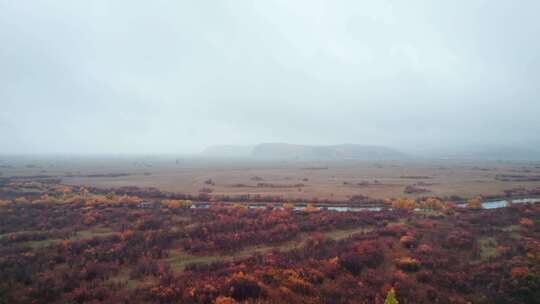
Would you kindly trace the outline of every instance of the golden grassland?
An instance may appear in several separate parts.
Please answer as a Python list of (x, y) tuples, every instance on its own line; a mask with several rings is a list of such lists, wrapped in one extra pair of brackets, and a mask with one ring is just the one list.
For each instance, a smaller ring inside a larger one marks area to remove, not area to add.
[[(496, 180), (495, 175), (503, 174), (540, 175), (540, 167), (539, 163), (513, 162), (434, 161), (350, 161), (314, 162), (275, 161), (271, 162), (253, 161), (186, 159), (180, 161), (177, 165), (173, 159), (157, 161), (109, 161), (77, 162), (66, 164), (43, 163), (37, 166), (28, 168), (24, 166), (2, 169), (3, 176), (30, 175), (48, 175), (60, 177), (65, 184), (104, 187), (136, 186), (143, 187), (155, 187), (165, 191), (198, 194), (203, 187), (211, 189), (211, 194), (233, 195), (250, 194), (281, 196), (285, 198), (346, 200), (355, 195), (364, 195), (375, 198), (402, 197), (415, 197), (427, 195), (440, 196), (456, 195), (470, 197), (482, 194), (501, 194), (504, 190), (518, 187), (533, 188), (540, 186), (540, 181), (531, 181), (521, 182)], [(416, 185), (430, 192), (404, 194), (404, 188), (410, 185)], [(94, 174), (114, 174), (120, 172), (119, 176), (87, 176)], [(209, 179), (213, 182), (212, 186), (204, 183)], [(293, 187), (299, 184), (303, 186)]]

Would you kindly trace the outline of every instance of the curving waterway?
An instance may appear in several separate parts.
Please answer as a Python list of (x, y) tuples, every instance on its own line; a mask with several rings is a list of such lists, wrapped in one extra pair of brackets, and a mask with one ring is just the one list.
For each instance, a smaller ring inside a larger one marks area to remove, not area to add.
[[(342, 206), (314, 206), (318, 209), (323, 209), (331, 211), (344, 212), (354, 212), (369, 211), (376, 212), (381, 211), (387, 209), (384, 207), (364, 207)], [(509, 205), (509, 200), (504, 199), (502, 200), (487, 201), (482, 203), (482, 209), (493, 209), (504, 208)], [(540, 202), (540, 198), (522, 198), (511, 200), (513, 204), (529, 204), (536, 203)], [(197, 204), (190, 207), (196, 209), (202, 209), (209, 208), (211, 204)], [(259, 204), (257, 205), (248, 205), (248, 208), (255, 209), (263, 209), (267, 207), (263, 205)], [(297, 211), (304, 210), (307, 206), (296, 206), (293, 210)], [(458, 207), (466, 208), (467, 204), (459, 204)], [(415, 211), (421, 211), (424, 209), (416, 208)], [(283, 207), (274, 207), (280, 209)]]

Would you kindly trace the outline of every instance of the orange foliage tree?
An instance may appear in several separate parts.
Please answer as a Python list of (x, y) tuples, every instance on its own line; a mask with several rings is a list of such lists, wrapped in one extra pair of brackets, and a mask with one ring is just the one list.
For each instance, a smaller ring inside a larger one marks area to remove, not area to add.
[(474, 197), (476, 198), (472, 198), (467, 201), (467, 207), (470, 209), (481, 209), (482, 207), (482, 199), (479, 197)]

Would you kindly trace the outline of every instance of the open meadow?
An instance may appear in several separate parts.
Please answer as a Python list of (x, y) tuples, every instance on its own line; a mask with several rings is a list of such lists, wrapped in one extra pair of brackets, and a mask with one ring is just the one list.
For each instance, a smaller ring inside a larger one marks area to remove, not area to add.
[(4, 176), (28, 176), (43, 175), (58, 178), (65, 184), (110, 188), (129, 186), (143, 187), (154, 187), (160, 190), (195, 195), (204, 192), (214, 195), (238, 196), (243, 195), (277, 196), (286, 199), (348, 201), (352, 197), (361, 195), (377, 199), (396, 197), (451, 196), (471, 197), (481, 195), (504, 195), (505, 190), (521, 188), (532, 189), (540, 186), (540, 162), (514, 162), (492, 161), (452, 160), (369, 161), (348, 160), (336, 161), (313, 161), (238, 159), (186, 158), (160, 157), (56, 158), (41, 159), (31, 158), (6, 161), (0, 169)]

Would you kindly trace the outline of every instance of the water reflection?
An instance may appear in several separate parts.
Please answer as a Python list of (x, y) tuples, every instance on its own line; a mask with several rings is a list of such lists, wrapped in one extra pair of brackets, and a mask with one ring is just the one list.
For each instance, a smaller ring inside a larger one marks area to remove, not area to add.
[[(320, 210), (324, 209), (324, 210), (340, 212), (354, 212), (369, 211), (378, 212), (384, 210), (392, 210), (387, 208), (381, 207), (360, 207), (338, 206), (316, 206), (315, 208)], [(495, 201), (488, 201), (482, 203), (482, 209), (494, 209), (503, 208), (508, 206), (508, 200), (497, 200)], [(512, 204), (528, 204), (540, 202), (540, 198), (523, 198), (521, 199), (516, 199), (512, 200)], [(190, 207), (193, 209), (208, 209), (210, 206), (210, 204), (195, 204)], [(263, 209), (267, 208), (265, 205), (259, 204), (257, 205), (248, 205), (247, 207), (251, 209)], [(292, 210), (299, 211), (304, 210), (307, 206), (295, 206)], [(467, 207), (467, 204), (458, 204), (458, 207), (465, 208)], [(416, 208), (415, 207), (414, 211), (423, 211), (426, 209)], [(272, 208), (279, 209), (284, 209), (280, 206), (276, 206)]]

